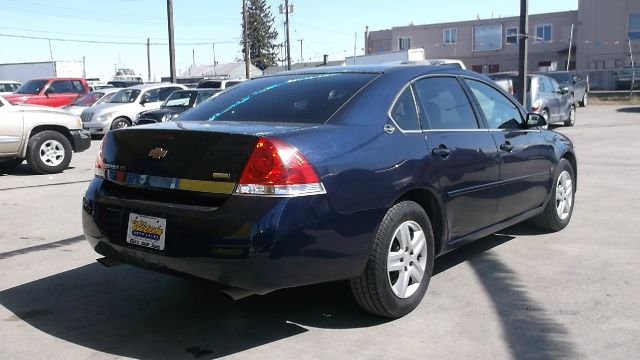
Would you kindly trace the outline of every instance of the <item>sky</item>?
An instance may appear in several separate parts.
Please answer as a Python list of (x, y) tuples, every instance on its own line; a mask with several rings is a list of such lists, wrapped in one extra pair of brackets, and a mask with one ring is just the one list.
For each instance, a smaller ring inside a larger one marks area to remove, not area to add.
[[(29, 62), (55, 60), (86, 60), (87, 77), (99, 77), (105, 81), (110, 81), (116, 67), (132, 68), (147, 80), (147, 37), (151, 43), (151, 80), (169, 75), (169, 61), (166, 0), (160, 0), (0, 0), (0, 63)], [(323, 54), (329, 54), (329, 60), (341, 60), (348, 56), (363, 54), (365, 26), (374, 31), (414, 23), (415, 25), (496, 17), (518, 16), (520, 0), (396, 0), (392, 1), (366, 0), (337, 1), (333, 0), (290, 0), (296, 9), (290, 16), (290, 37), (292, 62), (299, 62), (301, 58), (305, 61), (321, 61)], [(242, 58), (240, 45), (242, 0), (173, 0), (177, 73), (185, 71), (193, 64), (212, 64), (214, 56), (218, 63), (232, 62)], [(529, 14), (572, 10), (577, 10), (577, 0), (529, 0)], [(274, 26), (279, 33), (278, 42), (284, 42), (284, 16), (279, 14), (278, 7), (284, 0), (266, 0), (275, 18)], [(75, 40), (128, 43), (118, 44), (72, 42), (63, 40)], [(51, 52), (48, 39), (13, 38), (5, 35), (51, 38)]]

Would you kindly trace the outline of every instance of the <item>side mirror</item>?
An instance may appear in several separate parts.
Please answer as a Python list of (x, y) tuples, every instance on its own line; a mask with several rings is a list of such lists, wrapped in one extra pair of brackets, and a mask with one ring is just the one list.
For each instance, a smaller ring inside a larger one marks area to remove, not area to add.
[(539, 114), (535, 113), (530, 113), (528, 114), (527, 115), (526, 124), (527, 128), (530, 128), (543, 127), (547, 125), (547, 122), (543, 116)]
[(569, 92), (569, 88), (567, 87), (563, 87), (561, 90), (562, 94), (565, 95), (563, 94), (568, 94)]

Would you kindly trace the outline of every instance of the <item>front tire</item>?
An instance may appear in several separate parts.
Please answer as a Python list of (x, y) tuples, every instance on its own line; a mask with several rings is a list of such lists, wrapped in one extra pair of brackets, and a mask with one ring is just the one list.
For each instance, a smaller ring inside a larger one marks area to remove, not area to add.
[(580, 103), (579, 102), (580, 107), (586, 107), (588, 104), (588, 94), (589, 93), (585, 92)]
[(54, 131), (43, 131), (30, 138), (27, 147), (27, 160), (33, 171), (39, 174), (48, 174), (60, 172), (67, 168), (71, 160), (72, 154), (72, 148), (68, 139), (61, 133)]
[(126, 118), (122, 117), (118, 117), (113, 121), (111, 126), (111, 130), (121, 129), (126, 128), (131, 126), (131, 122)]
[(554, 186), (549, 200), (542, 213), (533, 218), (533, 222), (539, 227), (545, 230), (552, 232), (560, 231), (566, 227), (570, 221), (574, 207), (575, 193), (574, 189), (575, 179), (575, 172), (569, 161), (565, 159), (561, 159), (557, 167), (556, 174), (554, 178)]
[(366, 311), (381, 316), (392, 318), (402, 317), (415, 309), (419, 304), (427, 289), (433, 269), (434, 257), (434, 238), (430, 220), (422, 207), (413, 201), (403, 201), (393, 206), (385, 215), (377, 231), (367, 265), (362, 275), (350, 281), (352, 292), (358, 304)]

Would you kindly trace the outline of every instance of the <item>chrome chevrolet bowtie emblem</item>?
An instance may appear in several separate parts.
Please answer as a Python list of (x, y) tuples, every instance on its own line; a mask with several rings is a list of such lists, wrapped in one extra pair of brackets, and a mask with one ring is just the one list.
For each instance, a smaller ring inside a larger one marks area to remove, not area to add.
[(168, 152), (169, 151), (162, 148), (158, 147), (149, 151), (148, 156), (155, 159), (160, 159), (164, 157), (165, 157)]

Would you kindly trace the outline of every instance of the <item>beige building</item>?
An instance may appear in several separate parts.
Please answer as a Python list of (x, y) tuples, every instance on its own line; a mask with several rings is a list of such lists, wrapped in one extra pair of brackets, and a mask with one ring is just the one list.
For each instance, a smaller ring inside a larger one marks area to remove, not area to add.
[[(635, 56), (640, 55), (640, 0), (580, 0), (578, 10), (561, 12), (529, 15), (528, 35), (536, 37), (529, 40), (528, 71), (566, 69), (568, 60), (571, 68), (584, 70), (612, 69), (630, 65), (629, 47), (626, 39), (630, 37)], [(411, 48), (424, 48), (426, 58), (453, 58), (462, 60), (469, 69), (484, 73), (491, 73), (501, 71), (516, 71), (518, 66), (518, 35), (519, 17), (508, 17), (435, 24), (402, 26), (384, 30), (369, 32), (366, 41), (366, 54), (372, 54), (380, 52), (403, 50)]]

